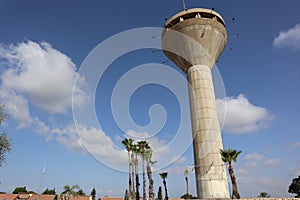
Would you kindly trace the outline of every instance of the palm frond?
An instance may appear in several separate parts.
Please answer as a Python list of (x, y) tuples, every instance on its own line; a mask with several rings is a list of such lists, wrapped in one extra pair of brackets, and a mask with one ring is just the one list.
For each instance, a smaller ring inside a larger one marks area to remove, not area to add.
[(168, 173), (166, 172), (161, 173), (159, 174), (162, 179), (165, 180), (167, 177)]
[(220, 149), (219, 153), (220, 153), (222, 161), (226, 163), (231, 164), (232, 161), (236, 162), (237, 160), (238, 155), (241, 153), (242, 153), (242, 151), (234, 150), (230, 148), (226, 149), (228, 150), (224, 150)]

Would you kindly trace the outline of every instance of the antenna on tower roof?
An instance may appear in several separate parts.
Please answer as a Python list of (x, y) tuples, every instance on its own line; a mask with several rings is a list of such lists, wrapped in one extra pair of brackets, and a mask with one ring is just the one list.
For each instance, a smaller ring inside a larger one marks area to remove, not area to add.
[(182, 0), (183, 8), (185, 10), (187, 10), (185, 2), (185, 0)]

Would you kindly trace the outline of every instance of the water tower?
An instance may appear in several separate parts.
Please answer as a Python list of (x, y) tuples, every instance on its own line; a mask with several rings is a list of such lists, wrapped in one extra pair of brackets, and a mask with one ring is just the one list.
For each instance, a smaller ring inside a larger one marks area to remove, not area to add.
[(177, 65), (182, 71), (186, 73), (189, 85), (189, 95), (193, 140), (194, 158), (197, 192), (198, 198), (229, 198), (228, 181), (226, 171), (226, 167), (221, 159), (219, 152), (223, 147), (216, 107), (214, 88), (212, 78), (211, 71), (220, 55), (226, 45), (227, 39), (227, 34), (224, 21), (218, 13), (209, 9), (197, 8), (186, 9), (170, 18), (165, 24), (162, 36), (162, 47), (165, 55)]

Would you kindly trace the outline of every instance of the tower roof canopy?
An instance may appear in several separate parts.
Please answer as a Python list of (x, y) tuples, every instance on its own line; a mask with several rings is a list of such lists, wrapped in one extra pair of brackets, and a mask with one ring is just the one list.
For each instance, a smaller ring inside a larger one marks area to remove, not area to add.
[(171, 27), (179, 22), (180, 22), (180, 18), (184, 20), (197, 17), (206, 18), (215, 19), (219, 22), (225, 26), (225, 23), (221, 15), (214, 11), (210, 9), (202, 8), (194, 8), (190, 9), (187, 9), (183, 11), (178, 13), (172, 17), (166, 22), (164, 27), (167, 28), (171, 28)]

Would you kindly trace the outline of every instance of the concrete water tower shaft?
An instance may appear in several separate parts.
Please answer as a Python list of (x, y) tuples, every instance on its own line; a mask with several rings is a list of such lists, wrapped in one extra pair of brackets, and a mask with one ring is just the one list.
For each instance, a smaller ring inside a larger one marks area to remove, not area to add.
[(219, 152), (223, 147), (219, 122), (217, 114), (214, 89), (211, 71), (216, 61), (219, 57), (226, 45), (227, 39), (227, 34), (224, 21), (218, 13), (209, 9), (197, 8), (186, 9), (170, 18), (165, 24), (162, 36), (162, 47), (165, 55), (177, 65), (182, 71), (186, 73), (189, 85), (189, 94), (192, 130), (196, 181), (197, 193), (197, 197), (201, 199), (208, 198), (229, 198), (228, 182), (226, 171), (226, 167), (222, 160)]

